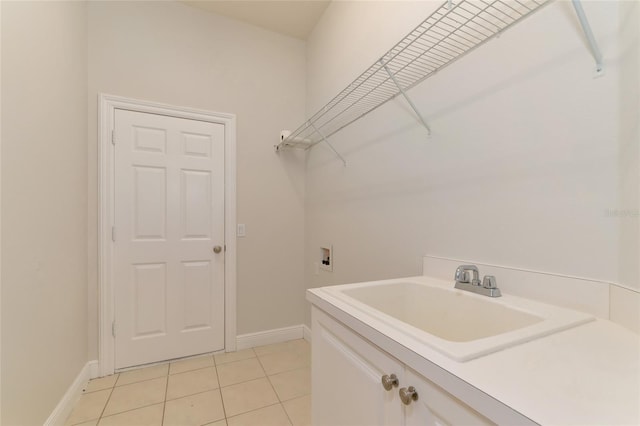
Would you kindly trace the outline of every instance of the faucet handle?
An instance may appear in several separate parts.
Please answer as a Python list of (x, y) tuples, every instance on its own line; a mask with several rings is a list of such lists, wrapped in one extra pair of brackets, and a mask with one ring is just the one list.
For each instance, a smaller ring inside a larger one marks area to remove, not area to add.
[(497, 288), (496, 280), (494, 276), (486, 275), (483, 279), (482, 283), (482, 287), (489, 289), (493, 289)]
[(458, 267), (456, 270), (455, 275), (455, 281), (457, 282), (464, 283), (468, 283), (469, 281), (469, 274), (462, 267)]

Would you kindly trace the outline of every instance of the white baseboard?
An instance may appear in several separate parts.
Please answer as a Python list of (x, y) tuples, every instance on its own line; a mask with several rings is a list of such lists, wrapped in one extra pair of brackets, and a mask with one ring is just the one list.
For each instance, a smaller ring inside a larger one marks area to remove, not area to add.
[(92, 360), (94, 361), (89, 361), (87, 365), (89, 366), (90, 378), (91, 379), (99, 378), (100, 374), (99, 364), (98, 360)]
[(59, 426), (64, 425), (66, 421), (82, 393), (90, 378), (97, 377), (98, 365), (98, 361), (89, 361), (80, 371), (77, 376), (51, 414), (44, 424), (44, 426)]
[(269, 330), (253, 333), (238, 335), (236, 339), (237, 343), (237, 350), (241, 350), (264, 345), (284, 342), (289, 340), (302, 339), (304, 336), (303, 324), (294, 326)]
[(310, 327), (305, 324), (303, 324), (303, 338), (307, 341), (311, 343), (312, 337), (311, 331)]

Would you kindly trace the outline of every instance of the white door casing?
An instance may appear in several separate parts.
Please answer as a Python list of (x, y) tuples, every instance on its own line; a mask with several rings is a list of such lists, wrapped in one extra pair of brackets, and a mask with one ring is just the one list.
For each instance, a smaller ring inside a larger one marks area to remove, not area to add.
[[(235, 328), (235, 116), (172, 106), (100, 94), (99, 251), (99, 349), (100, 375), (112, 374), (116, 368), (221, 349), (233, 352), (236, 343)], [(207, 185), (224, 185), (209, 192), (212, 198), (219, 193), (224, 199), (224, 211), (218, 209), (211, 217), (224, 217), (224, 223), (217, 226), (203, 212), (207, 206), (223, 206), (207, 196)], [(224, 312), (223, 331), (210, 326), (215, 311)], [(140, 310), (133, 303), (137, 298), (141, 300), (160, 302), (166, 309), (151, 308), (149, 302)], [(126, 356), (115, 350), (123, 344), (122, 338), (137, 347)], [(115, 173), (118, 163), (129, 164), (129, 177)], [(208, 149), (205, 136), (208, 132), (221, 143)], [(181, 285), (171, 286), (171, 282), (185, 282), (185, 278), (193, 284), (187, 290), (187, 300)], [(122, 209), (120, 198), (132, 200), (132, 209)], [(117, 318), (128, 313), (132, 320), (131, 327)], [(129, 129), (123, 141), (117, 128), (120, 124)], [(223, 281), (224, 287), (206, 287), (209, 276), (213, 283)], [(212, 250), (215, 245), (225, 246), (227, 250), (217, 254)], [(215, 160), (220, 160), (218, 169), (225, 176), (215, 176)], [(114, 318), (118, 320), (116, 330), (117, 342), (112, 333)], [(121, 250), (133, 260), (128, 264), (120, 254)], [(168, 138), (164, 144), (158, 136), (166, 131)], [(186, 132), (178, 130), (185, 125), (196, 126)], [(116, 243), (112, 241), (112, 227), (115, 223)], [(112, 129), (116, 130), (116, 145), (112, 141)], [(127, 153), (122, 145), (135, 147)], [(116, 282), (129, 283), (120, 288)], [(225, 234), (229, 237), (224, 242), (220, 236)], [(178, 147), (183, 154), (176, 154)], [(209, 346), (201, 346), (204, 340)], [(164, 203), (165, 213), (160, 207)]]
[(115, 363), (117, 369), (220, 350), (224, 349), (224, 249), (224, 176), (224, 124), (214, 123), (120, 109), (115, 109), (115, 193), (114, 256)]

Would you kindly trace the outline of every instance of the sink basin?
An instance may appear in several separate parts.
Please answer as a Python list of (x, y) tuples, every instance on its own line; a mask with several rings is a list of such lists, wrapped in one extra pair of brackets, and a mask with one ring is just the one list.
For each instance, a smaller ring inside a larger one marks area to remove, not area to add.
[(408, 282), (397, 283), (344, 290), (344, 294), (394, 318), (445, 340), (457, 342), (467, 342), (500, 334), (523, 328), (544, 321), (542, 317), (508, 307), (502, 304), (497, 304), (487, 297), (468, 297), (462, 292)]
[(373, 319), (402, 336), (417, 340), (457, 361), (466, 361), (518, 344), (576, 326), (593, 320), (592, 315), (509, 295), (493, 298), (455, 289), (452, 283), (425, 277), (353, 284), (320, 288), (309, 292), (347, 306), (344, 310), (364, 320)]

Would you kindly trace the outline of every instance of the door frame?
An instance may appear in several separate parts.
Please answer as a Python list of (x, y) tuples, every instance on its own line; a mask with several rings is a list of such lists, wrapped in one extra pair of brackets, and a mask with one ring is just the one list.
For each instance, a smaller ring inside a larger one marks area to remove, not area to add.
[(122, 97), (100, 93), (98, 111), (98, 276), (98, 352), (99, 376), (114, 374), (115, 368), (115, 341), (112, 328), (115, 319), (114, 315), (113, 254), (112, 228), (114, 221), (114, 187), (115, 167), (112, 134), (115, 123), (115, 110), (120, 109), (223, 124), (225, 128), (224, 146), (225, 150), (224, 169), (225, 183), (225, 208), (224, 227), (225, 233), (224, 300), (225, 312), (224, 316), (225, 352), (236, 351), (236, 155), (236, 117), (232, 114), (214, 112)]

